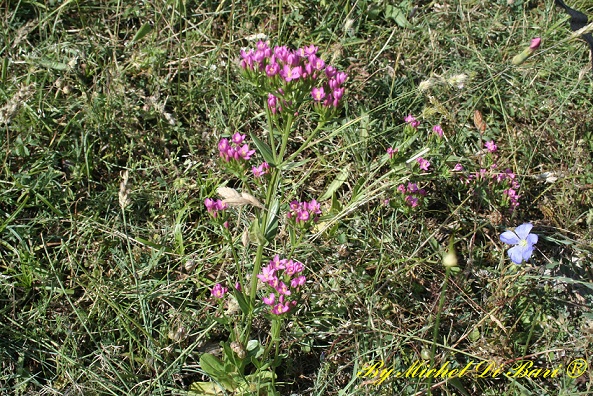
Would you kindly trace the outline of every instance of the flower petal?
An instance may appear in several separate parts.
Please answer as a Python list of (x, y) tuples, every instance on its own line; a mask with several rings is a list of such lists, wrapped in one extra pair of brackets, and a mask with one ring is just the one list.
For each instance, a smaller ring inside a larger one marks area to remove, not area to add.
[(521, 264), (523, 261), (523, 254), (524, 248), (520, 246), (514, 246), (508, 250), (508, 254), (512, 261), (516, 264)]
[(524, 247), (522, 252), (522, 256), (523, 260), (527, 261), (530, 259), (534, 249), (532, 245), (527, 245), (529, 246)]
[(519, 237), (521, 239), (526, 239), (530, 232), (533, 226), (531, 223), (525, 223), (515, 228), (515, 232)]
[(518, 237), (514, 232), (510, 231), (506, 231), (500, 235), (500, 240), (505, 243), (510, 244), (518, 244), (520, 240), (519, 239)]
[(527, 241), (529, 245), (533, 245), (537, 243), (538, 241), (538, 235), (534, 234), (529, 234), (527, 238)]

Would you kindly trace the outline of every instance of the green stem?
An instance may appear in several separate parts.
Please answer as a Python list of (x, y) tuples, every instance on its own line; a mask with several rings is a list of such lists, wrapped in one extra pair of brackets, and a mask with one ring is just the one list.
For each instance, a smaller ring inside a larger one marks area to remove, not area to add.
[[(278, 158), (278, 164), (282, 163), (288, 140), (293, 121), (293, 115), (288, 115), (288, 116), (282, 136), (282, 142), (280, 152)], [(278, 167), (280, 167), (279, 164)]]
[[(431, 352), (431, 359), (429, 367), (433, 367), (435, 358), (437, 341), (439, 325), (440, 325), (440, 318), (442, 310), (444, 305), (449, 276), (450, 276), (450, 268), (446, 268), (445, 278), (443, 284), (436, 318), (435, 323), (433, 330), (433, 336)], [(432, 377), (429, 377), (427, 394), (430, 396), (431, 395), (431, 391)]]
[[(263, 360), (266, 361), (269, 356), (270, 351), (274, 346), (274, 357), (271, 365), (274, 371), (279, 364), (278, 360), (280, 341), (280, 336), (282, 321), (281, 316), (277, 316), (272, 319), (271, 334), (271, 338), (270, 342), (264, 351)], [(275, 390), (275, 379), (272, 375), (272, 385)]]
[[(266, 207), (262, 212), (260, 227), (260, 233), (267, 234), (267, 227), (269, 220), (269, 216), (275, 215), (270, 210), (277, 193), (280, 182), (282, 170), (280, 164), (282, 162), (293, 121), (293, 116), (291, 115), (287, 118), (282, 137), (282, 143), (279, 155), (275, 156), (275, 147), (271, 146), (276, 160), (277, 166), (272, 168), (270, 183), (266, 193), (266, 198), (265, 203)], [(253, 270), (251, 276), (249, 295), (249, 314), (246, 329), (245, 337), (246, 337), (245, 343), (249, 337), (253, 320), (253, 312), (255, 307), (255, 303), (257, 291), (257, 276), (261, 270), (265, 241), (259, 243), (256, 254)], [(272, 143), (273, 141), (273, 127), (270, 123), (270, 137)]]

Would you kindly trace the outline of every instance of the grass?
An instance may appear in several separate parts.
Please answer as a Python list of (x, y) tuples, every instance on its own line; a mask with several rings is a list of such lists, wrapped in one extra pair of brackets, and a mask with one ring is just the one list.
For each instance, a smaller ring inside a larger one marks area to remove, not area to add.
[[(220, 343), (234, 337), (223, 323), (209, 289), (235, 275), (237, 266), (250, 271), (256, 248), (242, 248), (241, 232), (254, 219), (249, 208), (231, 210), (232, 251), (222, 228), (213, 222), (202, 202), (224, 183), (240, 189), (241, 181), (226, 174), (217, 156), (218, 139), (238, 131), (263, 136), (266, 124), (263, 102), (239, 76), (239, 49), (256, 45), (248, 36), (264, 32), (272, 43), (295, 48), (315, 42), (323, 58), (350, 74), (340, 118), (326, 126), (315, 141), (297, 156), (295, 168), (283, 173), (280, 189), (283, 206), (293, 199), (319, 199), (330, 189), (320, 222), (296, 245), (282, 232), (264, 250), (264, 257), (289, 254), (306, 264), (307, 285), (299, 309), (284, 323), (280, 343), (283, 360), (276, 370), (278, 393), (311, 395), (420, 394), (432, 386), (432, 394), (591, 394), (591, 370), (575, 379), (563, 372), (554, 378), (481, 378), (476, 371), (456, 380), (390, 377), (379, 387), (356, 375), (367, 362), (380, 361), (400, 372), (421, 361), (440, 367), (443, 363), (494, 362), (508, 369), (523, 358), (542, 368), (565, 368), (577, 357), (590, 363), (593, 338), (592, 292), (593, 186), (593, 79), (585, 43), (571, 39), (567, 16), (550, 1), (485, 2), (473, 0), (390, 4), (380, 1), (303, 2), (168, 1), (147, 3), (71, 1), (57, 2), (12, 1), (1, 13), (0, 76), (0, 173), (0, 394), (37, 394), (188, 394), (192, 383), (209, 380), (199, 358), (207, 352), (220, 355)], [(501, 202), (502, 190), (487, 183), (467, 185), (449, 170), (459, 161), (469, 173), (496, 162), (499, 170), (512, 169), (520, 184), (520, 205), (512, 212)], [(498, 235), (529, 220), (540, 239), (529, 265), (511, 265)], [(411, 180), (428, 191), (417, 209), (405, 205), (396, 187)], [(310, 119), (300, 119), (289, 138), (288, 153), (295, 152), (315, 126)], [(248, 338), (267, 343), (271, 324), (267, 317), (257, 314)], [(511, 58), (528, 46), (532, 37), (542, 37), (542, 47), (522, 65), (511, 66)], [(404, 160), (428, 146), (431, 172), (420, 172)], [(447, 271), (440, 261), (453, 243), (460, 269)], [(122, 210), (118, 196), (124, 171), (129, 172), (128, 206)], [(414, 114), (422, 122), (417, 132), (403, 126), (406, 114)], [(442, 124), (446, 139), (438, 140), (429, 132), (432, 125)], [(401, 156), (390, 162), (385, 154), (387, 147), (401, 147)], [(591, 3), (575, 0), (571, 6), (592, 15)], [(485, 140), (499, 145), (495, 156), (482, 152)], [(482, 132), (472, 119), (478, 109), (487, 127)]]

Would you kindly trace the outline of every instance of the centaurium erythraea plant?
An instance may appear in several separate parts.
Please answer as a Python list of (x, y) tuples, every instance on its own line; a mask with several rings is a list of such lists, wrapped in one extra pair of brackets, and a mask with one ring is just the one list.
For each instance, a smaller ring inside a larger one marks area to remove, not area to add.
[(255, 152), (255, 150), (250, 149), (249, 145), (244, 143), (245, 139), (245, 135), (236, 132), (232, 137), (230, 141), (226, 138), (221, 139), (218, 144), (219, 153), (221, 158), (225, 161), (228, 162), (233, 160), (238, 161), (248, 161)]
[(279, 114), (287, 110), (296, 112), (303, 103), (312, 102), (314, 110), (321, 114), (325, 114), (340, 106), (345, 90), (343, 85), (347, 79), (347, 74), (326, 63), (318, 54), (318, 47), (311, 45), (292, 50), (285, 46), (276, 46), (272, 48), (265, 41), (259, 41), (254, 49), (241, 50), (241, 58), (240, 65), (244, 72), (245, 76), (267, 96), (267, 106), (272, 114)]
[(413, 128), (417, 129), (420, 124), (420, 123), (413, 115), (409, 114), (404, 118), (404, 121), (410, 125)]
[(407, 206), (414, 208), (421, 204), (422, 200), (426, 195), (426, 190), (418, 187), (417, 183), (408, 182), (407, 185), (401, 184), (395, 189), (404, 196), (403, 200)]
[(317, 221), (322, 212), (320, 204), (314, 199), (309, 202), (299, 202), (295, 200), (292, 201), (289, 206), (290, 211), (287, 214), (287, 218), (294, 221), (298, 225), (305, 226)]
[(472, 173), (467, 176), (460, 175), (462, 182), (473, 188), (475, 193), (482, 193), (491, 195), (490, 200), (497, 198), (500, 202), (501, 206), (513, 210), (519, 206), (519, 200), (520, 196), (517, 192), (520, 186), (515, 173), (508, 169), (502, 172), (498, 171), (496, 164), (492, 164), (489, 168), (482, 168), (478, 171)]
[(270, 306), (270, 312), (275, 315), (279, 315), (287, 313), (297, 305), (297, 301), (296, 296), (300, 289), (306, 282), (306, 278), (301, 274), (304, 269), (304, 265), (297, 261), (290, 259), (280, 259), (279, 255), (276, 255), (267, 266), (262, 268), (261, 273), (257, 275), (258, 279), (267, 286), (265, 294), (262, 300), (266, 305)]
[(220, 200), (214, 200), (210, 198), (206, 198), (204, 201), (204, 205), (206, 206), (208, 213), (209, 213), (215, 218), (217, 217), (218, 213), (219, 212), (223, 210), (227, 209), (227, 204), (223, 202)]

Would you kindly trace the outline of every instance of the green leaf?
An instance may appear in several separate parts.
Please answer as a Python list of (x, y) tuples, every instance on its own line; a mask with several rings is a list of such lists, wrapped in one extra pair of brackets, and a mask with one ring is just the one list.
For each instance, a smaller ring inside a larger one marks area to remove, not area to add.
[(254, 133), (250, 133), (250, 135), (255, 145), (260, 153), (263, 157), (266, 162), (271, 166), (275, 166), (275, 163), (274, 156), (271, 149), (268, 144), (263, 141), (257, 137)]
[(232, 378), (226, 373), (225, 368), (222, 362), (217, 358), (213, 355), (208, 353), (203, 353), (199, 360), (201, 369), (214, 380), (218, 382), (227, 390), (231, 391), (236, 388), (236, 385)]
[(152, 31), (152, 27), (149, 23), (145, 23), (147, 24), (142, 25), (135, 35), (133, 39), (132, 38), (132, 42), (137, 42), (147, 35), (149, 33)]
[[(256, 359), (257, 359), (262, 356), (263, 352), (264, 353), (265, 349), (258, 340), (249, 340), (247, 344), (246, 349), (248, 353), (248, 355)], [(261, 366), (261, 364), (257, 366)]]
[(269, 211), (265, 231), (265, 239), (268, 241), (272, 241), (275, 236), (277, 235), (278, 231), (278, 219), (279, 203), (278, 199), (275, 199), (272, 204)]
[(333, 213), (338, 213), (342, 210), (342, 206), (340, 202), (337, 198), (337, 196), (336, 194), (332, 194), (332, 200), (330, 212)]
[(234, 295), (242, 312), (242, 313), (247, 315), (250, 311), (249, 309), (249, 305), (245, 298), (244, 294), (241, 291), (235, 290)]
[(350, 173), (350, 167), (348, 164), (337, 176), (330, 184), (327, 191), (319, 199), (319, 201), (324, 201), (330, 198), (344, 183), (347, 179)]
[(392, 19), (399, 26), (403, 28), (410, 28), (411, 26), (406, 17), (404, 13), (399, 7), (391, 5), (387, 5), (385, 9), (385, 13), (386, 19)]
[(224, 389), (218, 385), (214, 383), (210, 382), (193, 382), (189, 388), (190, 394), (201, 395), (209, 395), (224, 396), (225, 394)]
[(459, 390), (459, 392), (465, 396), (470, 396), (470, 394), (465, 388), (463, 385), (463, 384), (459, 378), (450, 378), (448, 382), (449, 383)]
[(39, 61), (39, 65), (46, 68), (58, 70), (63, 71), (65, 71), (69, 69), (68, 65), (64, 63), (51, 60), (47, 59), (42, 59)]
[(265, 239), (263, 234), (262, 233), (259, 223), (259, 219), (256, 217), (252, 223), (249, 230), (249, 240), (254, 243), (264, 244), (265, 243)]

